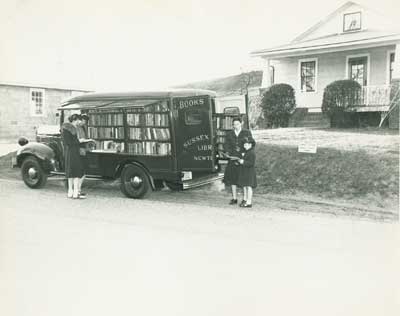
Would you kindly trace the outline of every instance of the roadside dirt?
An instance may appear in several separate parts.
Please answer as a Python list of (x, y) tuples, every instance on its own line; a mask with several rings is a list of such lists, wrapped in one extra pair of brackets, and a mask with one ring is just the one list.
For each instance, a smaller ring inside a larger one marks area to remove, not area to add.
[[(359, 201), (331, 200), (319, 199), (312, 196), (300, 193), (294, 195), (278, 194), (254, 194), (253, 208), (249, 209), (243, 209), (236, 206), (231, 206), (227, 204), (231, 197), (229, 192), (221, 182), (218, 182), (213, 184), (190, 190), (177, 192), (173, 192), (166, 188), (161, 190), (152, 192), (144, 198), (151, 201), (159, 201), (183, 204), (191, 204), (201, 206), (211, 206), (226, 209), (230, 209), (235, 212), (245, 212), (249, 213), (256, 212), (260, 212), (265, 213), (278, 210), (284, 212), (292, 212), (305, 215), (314, 216), (324, 216), (360, 218), (369, 220), (380, 221), (398, 221), (399, 217), (396, 207), (396, 203), (391, 207), (375, 207), (370, 205), (366, 205)], [(96, 196), (111, 196), (117, 198), (126, 198), (121, 192), (119, 188), (119, 181), (87, 180), (84, 184), (84, 189), (88, 194), (88, 198), (96, 198)], [(22, 182), (19, 171), (19, 169), (10, 169), (4, 172), (4, 169), (0, 169), (0, 182)], [(46, 185), (42, 190), (64, 190), (64, 181), (59, 177), (54, 177), (49, 179)], [(239, 199), (241, 199), (241, 192), (239, 192)]]

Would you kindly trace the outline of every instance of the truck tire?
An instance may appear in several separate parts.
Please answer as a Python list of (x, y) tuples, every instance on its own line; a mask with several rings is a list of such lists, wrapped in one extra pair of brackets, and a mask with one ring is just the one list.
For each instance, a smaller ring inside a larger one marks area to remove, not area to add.
[(25, 158), (22, 164), (21, 168), (21, 172), (22, 178), (25, 184), (29, 187), (34, 189), (41, 188), (46, 184), (47, 180), (47, 175), (44, 171), (38, 159), (32, 156)]
[(141, 167), (131, 164), (127, 164), (123, 169), (121, 175), (121, 183), (120, 187), (123, 194), (130, 198), (138, 199), (142, 198), (149, 192), (151, 188), (149, 178), (146, 172)]

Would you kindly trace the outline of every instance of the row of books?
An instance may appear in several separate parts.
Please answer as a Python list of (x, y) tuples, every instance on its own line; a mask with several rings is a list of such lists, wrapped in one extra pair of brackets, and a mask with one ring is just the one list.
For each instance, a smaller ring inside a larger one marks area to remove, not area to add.
[(128, 143), (128, 152), (132, 154), (141, 155), (157, 155), (162, 156), (171, 155), (171, 143), (162, 143), (151, 141), (153, 142), (138, 142)]
[(100, 138), (122, 139), (124, 138), (124, 127), (93, 127), (89, 126), (88, 129), (89, 138), (99, 139)]
[(121, 108), (122, 109), (114, 108), (113, 109), (107, 108), (97, 108), (95, 109), (89, 109), (87, 113), (85, 113), (89, 115), (98, 114), (103, 114), (118, 113), (122, 113), (125, 111)]
[(146, 113), (153, 112), (168, 112), (169, 110), (169, 108), (166, 100), (161, 102), (155, 103), (147, 105), (146, 105), (143, 107), (130, 107), (125, 110), (129, 113), (137, 113), (148, 112)]
[(165, 128), (155, 128), (148, 127), (144, 128), (129, 128), (129, 137), (130, 139), (139, 140), (170, 140), (170, 133), (169, 129)]
[(167, 101), (162, 101), (160, 102), (146, 106), (145, 109), (146, 112), (165, 112), (169, 110), (168, 107)]
[(116, 142), (111, 140), (108, 140), (104, 141), (96, 141), (96, 149), (94, 150), (108, 151), (120, 153), (118, 152), (124, 152), (125, 148), (125, 143), (123, 142)]
[(217, 117), (217, 127), (221, 129), (232, 129), (233, 127), (233, 121), (234, 117), (229, 117), (229, 116), (227, 117)]
[(226, 131), (224, 130), (217, 129), (216, 132), (216, 143), (218, 144), (225, 143)]
[(152, 126), (167, 126), (169, 125), (169, 121), (168, 114), (152, 113), (128, 113), (127, 116), (127, 121), (128, 125), (135, 126), (141, 125)]
[(123, 114), (121, 113), (106, 113), (102, 114), (94, 114), (90, 115), (90, 120), (89, 125), (92, 126), (122, 126), (123, 124)]

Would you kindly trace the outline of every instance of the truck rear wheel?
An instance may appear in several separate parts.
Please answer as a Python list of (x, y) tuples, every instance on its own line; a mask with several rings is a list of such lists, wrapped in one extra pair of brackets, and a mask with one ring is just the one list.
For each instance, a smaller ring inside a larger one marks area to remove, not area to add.
[(33, 157), (27, 157), (23, 162), (21, 168), (22, 179), (27, 186), (31, 188), (39, 188), (43, 187), (46, 183), (47, 179), (47, 175), (44, 171), (40, 163), (37, 158)]
[(148, 176), (144, 170), (140, 167), (135, 165), (126, 165), (123, 169), (121, 175), (121, 190), (127, 197), (137, 199), (144, 197), (148, 193), (150, 189), (150, 182)]

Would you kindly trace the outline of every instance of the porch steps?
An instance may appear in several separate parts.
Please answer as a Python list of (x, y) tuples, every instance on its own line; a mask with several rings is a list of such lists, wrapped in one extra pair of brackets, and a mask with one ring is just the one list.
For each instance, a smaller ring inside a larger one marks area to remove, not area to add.
[(328, 117), (322, 113), (320, 112), (308, 112), (308, 108), (297, 108), (292, 115), (289, 120), (289, 127), (310, 127), (329, 128), (330, 126), (330, 121)]

